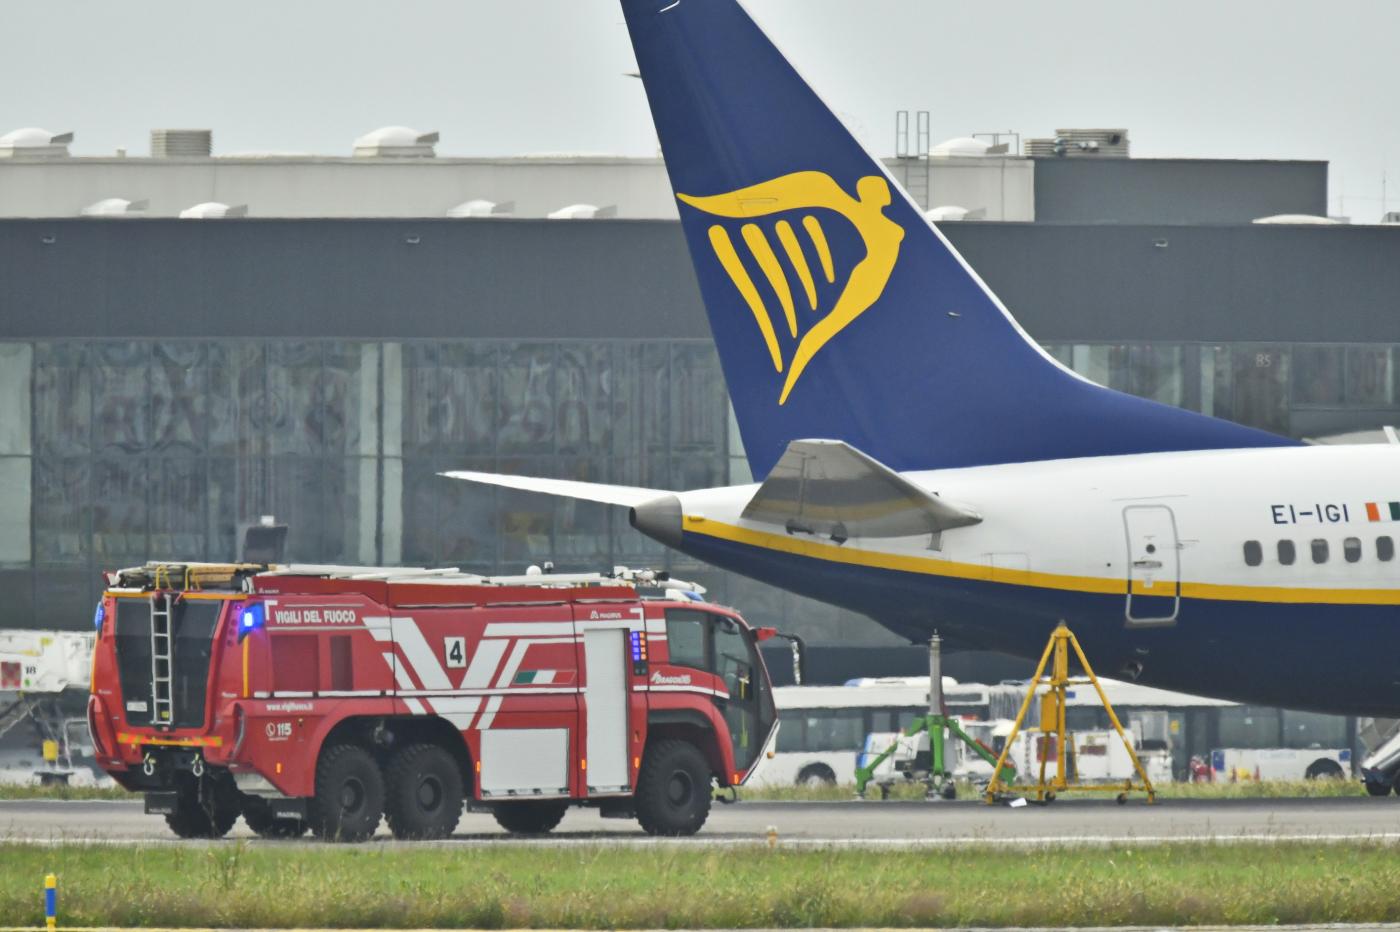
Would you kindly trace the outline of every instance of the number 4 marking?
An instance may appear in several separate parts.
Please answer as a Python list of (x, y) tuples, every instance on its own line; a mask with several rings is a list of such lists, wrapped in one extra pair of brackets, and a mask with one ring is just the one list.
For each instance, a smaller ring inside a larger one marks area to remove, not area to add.
[(467, 663), (464, 637), (445, 637), (444, 642), (446, 665), (447, 669), (460, 668), (465, 668)]

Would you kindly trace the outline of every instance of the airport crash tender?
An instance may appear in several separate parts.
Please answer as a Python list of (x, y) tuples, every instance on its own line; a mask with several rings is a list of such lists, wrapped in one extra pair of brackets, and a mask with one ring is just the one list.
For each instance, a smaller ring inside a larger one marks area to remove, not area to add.
[(147, 812), (163, 814), (174, 833), (186, 837), (223, 835), (241, 816), (260, 836), (294, 837), (309, 829), (323, 838), (355, 842), (373, 835), (383, 815), (397, 838), (437, 838), (452, 834), (464, 805), (489, 812), (510, 832), (539, 833), (555, 828), (570, 805), (595, 806), (606, 816), (634, 817), (653, 835), (682, 835), (697, 832), (708, 816), (713, 790), (744, 783), (777, 730), (772, 688), (756, 642), (777, 632), (752, 628), (734, 611), (700, 601), (699, 588), (648, 572), (484, 578), (451, 570), (155, 563), (111, 574), (98, 613), (89, 720), (98, 762), (122, 787), (145, 794)]

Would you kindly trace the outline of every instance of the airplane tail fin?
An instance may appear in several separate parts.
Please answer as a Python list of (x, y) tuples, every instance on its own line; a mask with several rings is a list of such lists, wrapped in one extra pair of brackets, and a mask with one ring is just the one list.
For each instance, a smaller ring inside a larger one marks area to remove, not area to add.
[(792, 440), (817, 437), (843, 441), (897, 470), (1159, 451), (1287, 445), (1285, 438), (1105, 389), (1061, 366), (1034, 344), (958, 253), (813, 92), (735, 0), (621, 0), (753, 475), (766, 476)]

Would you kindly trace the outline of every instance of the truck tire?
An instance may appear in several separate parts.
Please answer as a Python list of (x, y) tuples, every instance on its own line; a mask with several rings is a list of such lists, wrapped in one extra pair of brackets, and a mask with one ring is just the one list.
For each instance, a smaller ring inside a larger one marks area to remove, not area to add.
[(1386, 797), (1393, 791), (1393, 784), (1380, 775), (1368, 772), (1362, 781), (1368, 795), (1375, 797)]
[(660, 741), (647, 748), (638, 781), (635, 803), (638, 821), (646, 832), (653, 835), (676, 836), (691, 835), (698, 831), (707, 819), (711, 804), (711, 770), (705, 756), (693, 745), (687, 741), (672, 739)]
[(309, 827), (304, 819), (275, 816), (265, 800), (254, 797), (245, 801), (243, 809), (243, 818), (249, 829), (263, 839), (298, 839)]
[(165, 814), (165, 821), (174, 834), (182, 838), (217, 838), (225, 836), (236, 822), (239, 814), (239, 809), (233, 789), (211, 779), (204, 783), (202, 800), (198, 783), (195, 779), (181, 782), (178, 788), (175, 812)]
[(383, 813), (385, 793), (383, 778), (377, 763), (369, 752), (357, 745), (343, 744), (330, 747), (323, 751), (317, 766), (314, 798), (310, 804), (312, 829), (320, 839), (348, 842), (364, 841), (374, 835)]
[(546, 834), (555, 828), (565, 815), (568, 806), (567, 802), (541, 801), (512, 801), (494, 804), (493, 815), (500, 826), (512, 834), (531, 835)]
[(386, 818), (395, 839), (437, 839), (449, 837), (457, 826), (463, 807), (463, 782), (461, 772), (454, 757), (444, 749), (434, 744), (426, 743), (406, 746), (393, 756), (386, 770)]

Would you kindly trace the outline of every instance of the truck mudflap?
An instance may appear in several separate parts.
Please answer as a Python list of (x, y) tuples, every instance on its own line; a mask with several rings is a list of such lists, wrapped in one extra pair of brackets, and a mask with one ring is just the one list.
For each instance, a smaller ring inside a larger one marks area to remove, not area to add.
[(175, 790), (169, 791), (152, 791), (144, 794), (144, 810), (145, 814), (166, 815), (172, 815), (177, 811), (178, 794)]

